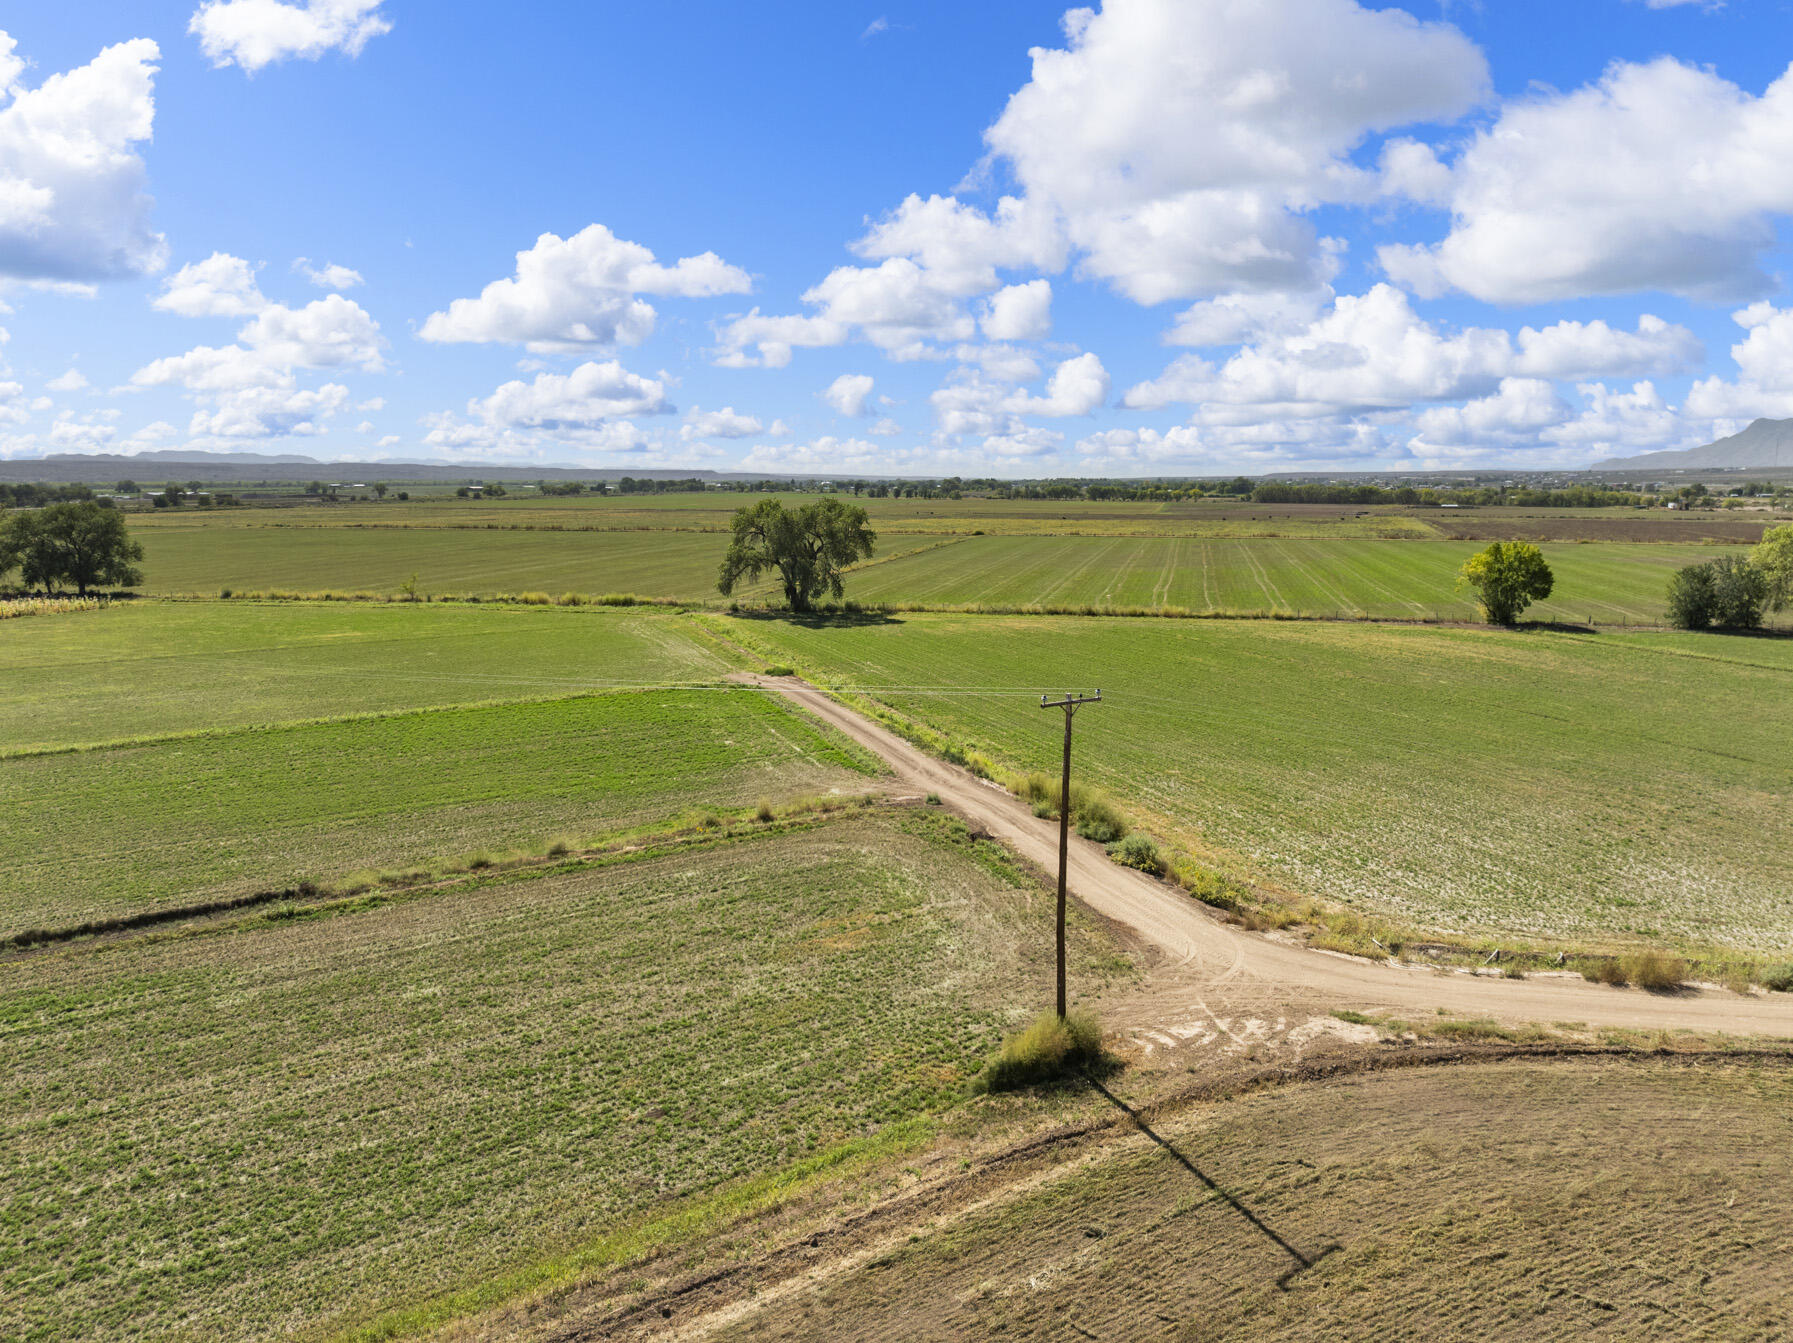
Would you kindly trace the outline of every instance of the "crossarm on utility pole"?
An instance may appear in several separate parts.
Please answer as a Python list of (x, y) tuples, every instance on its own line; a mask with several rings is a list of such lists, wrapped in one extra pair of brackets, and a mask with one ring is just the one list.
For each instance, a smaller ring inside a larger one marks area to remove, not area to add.
[(1065, 714), (1065, 722), (1060, 802), (1060, 831), (1056, 921), (1057, 976), (1056, 981), (1056, 1012), (1061, 1021), (1066, 1018), (1068, 1007), (1067, 992), (1066, 920), (1069, 823), (1071, 808), (1071, 793), (1072, 723), (1077, 708), (1084, 704), (1102, 702), (1099, 688), (1093, 695), (1074, 695), (1068, 692), (1061, 700), (1051, 701), (1042, 695), (1041, 708), (1061, 707)]

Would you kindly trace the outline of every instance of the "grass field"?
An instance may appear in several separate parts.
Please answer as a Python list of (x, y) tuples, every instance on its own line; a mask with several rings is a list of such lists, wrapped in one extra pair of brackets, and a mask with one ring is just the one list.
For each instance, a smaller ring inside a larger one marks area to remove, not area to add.
[[(716, 577), (727, 542), (719, 535), (677, 531), (551, 531), (424, 528), (258, 527), (228, 526), (141, 527), (134, 533), (145, 545), (146, 592), (215, 595), (220, 591), (337, 590), (395, 593), (415, 575), (419, 593), (577, 592), (582, 594), (627, 593), (695, 600), (716, 600)], [(881, 556), (930, 545), (927, 537), (885, 540)], [(764, 595), (770, 588), (748, 588), (742, 596)]]
[[(848, 597), (861, 602), (966, 605), (1178, 608), (1195, 611), (1474, 619), (1474, 595), (1458, 588), (1456, 573), (1480, 545), (1466, 541), (1390, 540), (1354, 532), (1350, 521), (1304, 522), (1291, 537), (1242, 539), (1220, 530), (1208, 535), (934, 535), (885, 531), (875, 559), (848, 575)], [(720, 603), (714, 580), (726, 542), (719, 534), (679, 530), (460, 530), (450, 527), (246, 526), (223, 514), (216, 523), (138, 526), (146, 548), (147, 591), (158, 593), (354, 590), (395, 593), (414, 576), (421, 593), (634, 593), (698, 603)], [(1675, 569), (1722, 552), (1712, 547), (1634, 542), (1545, 543), (1557, 580), (1557, 593), (1528, 614), (1546, 620), (1652, 624), (1662, 619), (1667, 581)], [(775, 586), (765, 580), (736, 594), (748, 602), (772, 600)]]
[[(1793, 1233), (1784, 1210), (1793, 1175), (1793, 1076), (1783, 1067), (1514, 1062), (1464, 1069), (1390, 1074), (1251, 1095), (1155, 1127), (1172, 1149), (1145, 1145), (974, 1215), (716, 1334), (729, 1340), (951, 1340), (971, 1338), (1100, 1338), (1204, 1340), (1769, 1339), (1784, 1336), (1793, 1288)], [(1279, 1286), (1283, 1276), (1331, 1245), (1339, 1248)]]
[(1390, 626), (914, 614), (849, 622), (707, 617), (768, 657), (884, 703), (1015, 769), (1055, 769), (1060, 729), (1037, 708), (1041, 693), (1101, 686), (1106, 702), (1078, 717), (1078, 769), (1163, 838), (1298, 892), (1335, 898), (1427, 931), (1624, 945), (1647, 939), (1783, 954), (1793, 938), (1793, 640), (1689, 635), (1582, 635)]
[[(1031, 538), (972, 537), (874, 566), (852, 577), (850, 596), (862, 602), (1055, 607), (1178, 608), (1195, 611), (1479, 619), (1473, 592), (1458, 588), (1456, 573), (1479, 546), (1470, 543), (1367, 540), (1284, 540)], [(1676, 569), (1721, 553), (1717, 550), (1642, 544), (1574, 544), (1543, 547), (1556, 577), (1556, 593), (1527, 611), (1527, 618), (1568, 622), (1653, 623), (1662, 620), (1667, 582)]]
[[(339, 915), (246, 918), (231, 928), (60, 947), (8, 959), (0, 983), (7, 1084), (0, 1092), (0, 1336), (30, 1340), (322, 1338), (469, 1287), (486, 1303), (573, 1262), (605, 1264), (654, 1240), (640, 1220), (673, 1204), (689, 1213), (723, 1182), (908, 1141), (902, 1122), (950, 1106), (1019, 1003), (1040, 997), (1048, 968), (1024, 948), (1050, 949), (1050, 908), (989, 844), (973, 844), (955, 822), (915, 812), (859, 812), (825, 825), (759, 833), (529, 880), (496, 881)], [(1075, 945), (1081, 983), (1126, 970), (1081, 924)]]
[(389, 605), (138, 602), (70, 616), (17, 621), (0, 641), (0, 753), (472, 702), (567, 695), (622, 686), (673, 685), (715, 681), (732, 665), (684, 619), (670, 613), (641, 610)]
[(443, 708), (334, 722), (246, 729), (0, 761), (0, 791), (11, 817), (0, 867), (0, 937), (285, 888), (298, 881), (459, 858), (474, 850), (544, 845), (559, 831), (585, 836), (623, 829), (706, 806), (750, 807), (761, 795), (777, 800), (832, 787), (862, 787), (869, 759), (769, 698), (746, 690), (610, 694), (501, 705)]

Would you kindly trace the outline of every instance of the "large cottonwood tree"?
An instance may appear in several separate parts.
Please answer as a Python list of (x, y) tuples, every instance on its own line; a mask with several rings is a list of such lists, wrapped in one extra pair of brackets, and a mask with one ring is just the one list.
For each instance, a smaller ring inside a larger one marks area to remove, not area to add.
[(811, 610), (816, 599), (826, 592), (838, 600), (844, 593), (843, 571), (848, 565), (872, 555), (876, 538), (865, 509), (828, 496), (798, 508), (788, 510), (775, 498), (740, 508), (733, 517), (733, 535), (719, 575), (718, 587), (723, 595), (731, 595), (739, 583), (756, 579), (764, 572), (777, 570), (791, 611), (802, 613)]
[(51, 590), (72, 586), (83, 596), (95, 587), (129, 587), (142, 583), (142, 574), (134, 565), (144, 557), (141, 545), (130, 539), (122, 513), (96, 502), (67, 502), (11, 513), (0, 525), (0, 576), (17, 567), (27, 588)]

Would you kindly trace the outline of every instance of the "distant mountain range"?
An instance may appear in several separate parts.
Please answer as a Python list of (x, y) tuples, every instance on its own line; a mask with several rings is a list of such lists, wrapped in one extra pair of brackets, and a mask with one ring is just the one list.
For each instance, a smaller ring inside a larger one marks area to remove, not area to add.
[(1638, 469), (1760, 469), (1780, 467), (1793, 468), (1793, 419), (1772, 420), (1763, 418), (1756, 420), (1742, 432), (1701, 447), (1676, 451), (1660, 451), (1628, 457), (1610, 459), (1594, 464), (1593, 470)]
[(244, 484), (322, 481), (327, 484), (378, 481), (399, 483), (526, 482), (545, 480), (614, 480), (626, 475), (644, 479), (753, 479), (765, 477), (700, 469), (539, 466), (518, 467), (469, 462), (415, 461), (327, 462), (304, 456), (206, 452), (198, 450), (161, 450), (132, 454), (53, 454), (40, 458), (0, 460), (0, 482), (78, 483), (109, 485), (126, 478), (141, 484), (161, 484), (170, 480)]

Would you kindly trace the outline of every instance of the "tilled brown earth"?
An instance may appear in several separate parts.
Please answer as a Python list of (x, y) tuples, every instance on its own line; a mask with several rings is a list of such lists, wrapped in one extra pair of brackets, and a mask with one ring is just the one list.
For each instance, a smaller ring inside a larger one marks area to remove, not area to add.
[(1762, 513), (1739, 514), (1712, 512), (1671, 513), (1654, 510), (1647, 513), (1618, 512), (1610, 517), (1573, 513), (1566, 516), (1542, 510), (1534, 514), (1428, 513), (1415, 515), (1437, 527), (1446, 537), (1461, 540), (1592, 541), (1623, 542), (1674, 542), (1688, 544), (1755, 544), (1766, 529), (1784, 519)]
[(1599, 1058), (1516, 1061), (1375, 1073), (1284, 1087), (1155, 1119), (1146, 1111), (1132, 1139), (1092, 1152), (861, 1262), (818, 1263), (798, 1285), (711, 1312), (634, 1323), (623, 1333), (740, 1340), (1029, 1339), (1469, 1339), (1650, 1338), (1789, 1339), (1793, 1282), (1793, 1074), (1782, 1063)]

